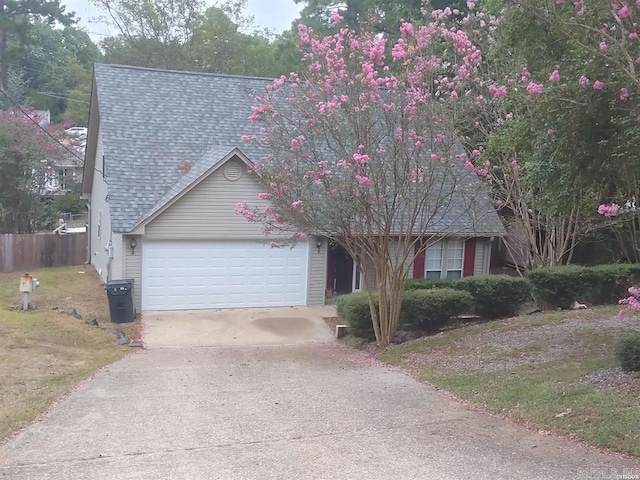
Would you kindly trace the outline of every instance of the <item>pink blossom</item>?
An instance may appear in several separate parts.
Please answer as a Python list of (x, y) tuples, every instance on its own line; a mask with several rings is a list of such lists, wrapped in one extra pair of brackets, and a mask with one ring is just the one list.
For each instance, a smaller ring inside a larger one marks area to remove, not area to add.
[(602, 90), (604, 85), (602, 81), (596, 80), (593, 85), (593, 88), (597, 90)]
[(405, 37), (413, 35), (414, 31), (414, 25), (408, 22), (403, 22), (401, 25), (400, 30), (402, 37)]
[(301, 209), (303, 202), (301, 200), (297, 200), (297, 201), (292, 202), (291, 206), (295, 209)]
[(556, 0), (556, 4), (560, 5), (564, 3), (564, 0)]
[(258, 194), (259, 198), (264, 200), (269, 199), (269, 194), (264, 192)]
[(432, 161), (433, 160), (438, 160), (439, 157), (438, 156), (436, 153), (431, 153), (430, 157)]
[(506, 96), (508, 92), (507, 91), (507, 87), (503, 85), (499, 86), (491, 85), (488, 88), (488, 89), (490, 93), (494, 98), (498, 98)]
[(337, 25), (342, 22), (343, 18), (337, 11), (334, 11), (331, 17), (331, 20), (334, 25)]
[(515, 170), (519, 168), (519, 164), (517, 160), (513, 159), (510, 163), (511, 168)]
[(357, 175), (355, 176), (357, 181), (361, 186), (368, 187), (372, 185), (372, 182), (370, 178), (363, 176)]
[(606, 42), (602, 41), (601, 41), (599, 45), (599, 47), (601, 51), (605, 51), (607, 50), (607, 46)]
[(556, 83), (560, 81), (560, 75), (558, 69), (554, 70), (549, 78), (549, 81)]
[(370, 159), (369, 155), (359, 153), (355, 153), (353, 156), (353, 159), (356, 164), (361, 164), (359, 165), (366, 164)]
[(578, 81), (579, 85), (584, 87), (585, 86), (589, 84), (589, 79), (585, 76), (583, 74)]
[(637, 40), (639, 38), (638, 33), (634, 32), (633, 32), (628, 35), (629, 40), (630, 39), (633, 40)]
[(548, 129), (547, 131), (547, 135), (552, 135), (554, 132), (554, 130), (552, 129)]
[(619, 205), (613, 203), (609, 205), (603, 204), (599, 205), (598, 209), (598, 213), (606, 217), (613, 217), (617, 216), (620, 209)]
[(619, 95), (620, 100), (625, 101), (629, 98), (629, 93), (627, 89), (626, 88), (622, 88), (620, 91), (620, 97)]
[(394, 46), (392, 49), (392, 58), (396, 60), (403, 59), (407, 57), (409, 55), (406, 49), (406, 47), (405, 43), (403, 39), (400, 39)]
[(498, 208), (501, 208), (504, 204), (504, 202), (502, 200), (498, 199), (495, 203)]
[(529, 83), (526, 88), (528, 94), (531, 95), (536, 95), (542, 93), (544, 88), (542, 84), (537, 84), (534, 82), (529, 82)]
[(472, 156), (477, 157), (481, 155), (481, 154), (480, 150), (476, 149), (475, 148), (472, 152)]
[(625, 5), (626, 6), (622, 6), (617, 12), (620, 18), (626, 18), (630, 16), (631, 14), (631, 12), (629, 8)]

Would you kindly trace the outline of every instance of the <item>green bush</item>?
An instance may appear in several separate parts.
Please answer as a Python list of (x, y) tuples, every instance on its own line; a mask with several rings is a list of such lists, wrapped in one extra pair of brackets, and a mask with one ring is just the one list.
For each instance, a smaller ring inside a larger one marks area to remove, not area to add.
[(531, 284), (524, 278), (505, 275), (481, 275), (462, 278), (451, 287), (468, 292), (472, 296), (475, 306), (475, 313), (483, 318), (490, 319), (516, 316), (525, 302), (531, 299)]
[(425, 290), (446, 288), (465, 291), (472, 295), (475, 306), (475, 313), (481, 317), (490, 319), (513, 316), (517, 314), (522, 304), (531, 298), (531, 285), (526, 279), (504, 275), (484, 275), (480, 276), (473, 276), (455, 280), (449, 279), (436, 280), (430, 279), (413, 279), (406, 282), (406, 290)]
[(640, 265), (634, 264), (616, 264), (591, 267), (573, 266), (575, 265), (541, 268), (528, 272), (527, 277), (532, 285), (534, 297), (541, 308), (569, 308), (574, 301), (595, 305), (615, 303), (622, 297), (627, 296), (627, 289), (631, 286), (640, 281)]
[(375, 335), (372, 322), (368, 295), (364, 292), (359, 292), (339, 296), (337, 300), (337, 313), (347, 324), (349, 333), (357, 337), (368, 339), (375, 339)]
[(401, 328), (413, 331), (433, 331), (437, 330), (452, 318), (466, 312), (473, 311), (473, 299), (469, 293), (448, 288), (438, 288), (438, 289), (406, 291), (403, 298), (400, 320)]
[(623, 370), (628, 371), (640, 371), (640, 333), (635, 333), (623, 338), (618, 342), (616, 353), (617, 358)]
[(405, 291), (420, 290), (425, 290), (437, 288), (453, 288), (451, 285), (459, 280), (444, 278), (446, 279), (437, 279), (422, 278), (418, 279), (410, 279), (405, 282)]

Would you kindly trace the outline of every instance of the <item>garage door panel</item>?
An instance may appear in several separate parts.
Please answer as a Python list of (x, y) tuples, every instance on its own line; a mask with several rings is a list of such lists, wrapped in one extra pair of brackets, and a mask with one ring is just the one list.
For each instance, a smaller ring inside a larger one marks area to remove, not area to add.
[(232, 241), (193, 242), (185, 241), (177, 242), (146, 241), (143, 246), (142, 310), (166, 310), (282, 306), (305, 305), (308, 256), (308, 245), (303, 243), (293, 248), (274, 249), (260, 242)]

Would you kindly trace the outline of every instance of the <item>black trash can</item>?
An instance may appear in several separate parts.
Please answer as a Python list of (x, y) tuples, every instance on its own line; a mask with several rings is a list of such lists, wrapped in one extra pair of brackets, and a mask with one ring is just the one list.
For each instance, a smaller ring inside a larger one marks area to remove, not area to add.
[(105, 288), (108, 297), (111, 321), (114, 323), (125, 323), (135, 321), (135, 314), (132, 295), (133, 283), (128, 280), (113, 280), (105, 283)]

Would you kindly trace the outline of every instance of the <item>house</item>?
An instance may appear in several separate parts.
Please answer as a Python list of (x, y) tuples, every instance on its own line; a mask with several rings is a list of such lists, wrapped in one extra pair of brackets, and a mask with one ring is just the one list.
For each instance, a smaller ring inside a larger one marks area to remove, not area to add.
[[(268, 79), (158, 70), (124, 66), (97, 64), (94, 71), (82, 188), (82, 194), (89, 204), (89, 258), (103, 280), (133, 279), (134, 303), (138, 311), (247, 307), (323, 305), (327, 290), (351, 291), (361, 289), (361, 279), (350, 258), (338, 247), (329, 244), (325, 239), (313, 237), (290, 248), (270, 248), (261, 231), (261, 225), (248, 222), (234, 211), (238, 203), (244, 201), (257, 202), (261, 188), (256, 177), (248, 172), (248, 167), (268, 154), (259, 145), (241, 143), (241, 135), (259, 133), (259, 128), (248, 120), (254, 100), (272, 80)], [(487, 198), (487, 219), (478, 231), (459, 238), (448, 238), (429, 249), (425, 256), (418, 256), (411, 266), (413, 276), (448, 277), (487, 273), (491, 237), (502, 234), (502, 226)]]

